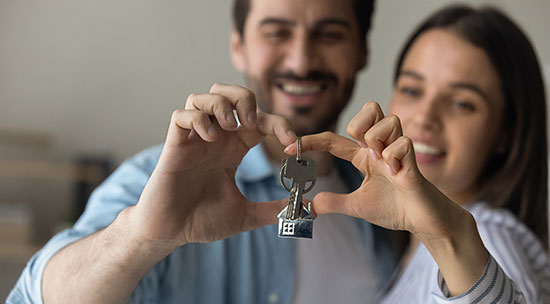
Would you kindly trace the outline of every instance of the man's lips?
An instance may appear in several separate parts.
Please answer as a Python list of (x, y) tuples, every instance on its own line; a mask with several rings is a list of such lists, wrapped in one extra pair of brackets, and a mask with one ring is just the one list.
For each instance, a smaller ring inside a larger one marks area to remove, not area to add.
[(280, 93), (282, 98), (286, 100), (288, 104), (294, 107), (312, 107), (319, 103), (321, 98), (326, 90), (328, 86), (328, 84), (324, 82), (320, 82), (280, 82), (275, 85), (276, 91)]
[(326, 85), (320, 84), (308, 84), (288, 83), (283, 83), (281, 84), (277, 84), (277, 87), (283, 92), (287, 94), (297, 96), (301, 96), (314, 95), (319, 93), (326, 88)]

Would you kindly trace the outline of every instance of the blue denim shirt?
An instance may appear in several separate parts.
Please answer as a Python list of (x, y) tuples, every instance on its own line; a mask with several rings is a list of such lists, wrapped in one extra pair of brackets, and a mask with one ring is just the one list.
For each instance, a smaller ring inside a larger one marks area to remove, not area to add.
[[(291, 239), (278, 238), (276, 224), (243, 233), (231, 238), (206, 244), (190, 244), (180, 247), (160, 262), (143, 277), (133, 294), (130, 303), (237, 303), (242, 304), (265, 303), (291, 303), (294, 290), (295, 242)], [(143, 151), (123, 163), (92, 195), (83, 214), (73, 227), (56, 235), (38, 252), (29, 261), (6, 303), (42, 303), (41, 282), (44, 268), (49, 259), (62, 248), (109, 225), (122, 209), (137, 203), (141, 193), (159, 158), (163, 146), (157, 146)], [(279, 185), (279, 177), (274, 175), (270, 164), (262, 148), (259, 144), (250, 150), (243, 160), (236, 173), (237, 186), (249, 200), (261, 202), (288, 197), (288, 193)], [(360, 229), (366, 256), (375, 267), (381, 287), (389, 277), (394, 268), (396, 259), (390, 247), (384, 230), (358, 219), (357, 224)], [(347, 162), (335, 160), (341, 175), (351, 192), (361, 184), (362, 176)]]

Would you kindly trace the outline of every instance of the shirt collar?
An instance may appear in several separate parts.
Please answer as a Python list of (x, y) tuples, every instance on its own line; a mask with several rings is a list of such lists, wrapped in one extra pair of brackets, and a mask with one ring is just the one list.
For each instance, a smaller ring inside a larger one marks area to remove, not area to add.
[(248, 182), (253, 182), (265, 179), (273, 176), (272, 167), (268, 158), (261, 144), (258, 144), (249, 150), (249, 151), (244, 157), (240, 165), (237, 170), (236, 174), (236, 178), (243, 181)]

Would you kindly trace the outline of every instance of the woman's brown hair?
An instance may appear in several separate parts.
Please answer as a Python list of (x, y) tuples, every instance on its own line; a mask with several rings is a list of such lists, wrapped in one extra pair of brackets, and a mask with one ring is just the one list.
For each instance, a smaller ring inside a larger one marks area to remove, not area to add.
[(447, 30), (459, 36), (485, 51), (500, 76), (502, 92), (506, 100), (500, 132), (502, 147), (497, 147), (486, 163), (478, 180), (480, 191), (477, 198), (486, 202), (494, 207), (502, 207), (508, 209), (532, 230), (548, 248), (548, 193), (547, 170), (546, 99), (541, 69), (534, 48), (527, 37), (513, 21), (497, 9), (489, 7), (477, 9), (462, 5), (453, 5), (442, 9), (427, 18), (413, 33), (400, 53), (394, 75), (395, 83), (404, 59), (414, 41), (423, 33), (431, 29), (438, 28)]

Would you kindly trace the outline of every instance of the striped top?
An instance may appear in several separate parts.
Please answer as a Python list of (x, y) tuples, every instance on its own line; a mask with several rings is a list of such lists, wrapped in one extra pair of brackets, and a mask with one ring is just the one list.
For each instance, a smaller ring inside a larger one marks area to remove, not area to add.
[(534, 234), (512, 214), (506, 210), (500, 209), (492, 209), (484, 203), (474, 203), (465, 208), (473, 214), (483, 242), (490, 254), (489, 260), (482, 276), (469, 290), (462, 294), (454, 297), (449, 297), (449, 291), (435, 261), (423, 244), (419, 245), (406, 268), (399, 267), (396, 271), (393, 278), (380, 299), (381, 303), (464, 303), (550, 303), (550, 262), (547, 254)]

